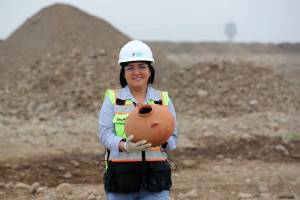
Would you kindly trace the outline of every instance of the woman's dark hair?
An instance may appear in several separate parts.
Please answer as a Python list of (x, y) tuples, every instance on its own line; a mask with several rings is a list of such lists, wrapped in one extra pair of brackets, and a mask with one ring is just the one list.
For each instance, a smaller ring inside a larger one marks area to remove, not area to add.
[[(125, 72), (125, 66), (126, 66), (130, 63), (132, 62), (124, 62), (120, 64), (121, 66), (120, 74), (119, 78), (121, 87), (124, 88), (127, 84), (127, 82), (124, 76)], [(155, 70), (153, 66), (152, 67), (151, 62), (147, 61), (141, 61), (139, 62), (143, 62), (147, 64), (149, 68), (151, 74), (149, 78), (147, 83), (149, 84), (153, 84), (154, 83), (155, 75)]]

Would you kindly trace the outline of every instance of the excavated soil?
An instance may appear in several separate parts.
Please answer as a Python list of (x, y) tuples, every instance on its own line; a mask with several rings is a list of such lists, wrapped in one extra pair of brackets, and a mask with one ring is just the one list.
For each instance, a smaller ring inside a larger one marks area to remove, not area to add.
[[(172, 199), (257, 199), (297, 199), (300, 194), (300, 181), (299, 176), (300, 170), (300, 153), (299, 118), (274, 112), (265, 114), (259, 113), (238, 117), (211, 119), (198, 119), (199, 130), (196, 126), (190, 126), (190, 118), (178, 117), (179, 127), (179, 142), (176, 150), (169, 152), (170, 164), (173, 169), (173, 187), (171, 191)], [(104, 150), (99, 141), (98, 136), (97, 118), (90, 115), (82, 115), (75, 119), (56, 118), (50, 121), (31, 121), (11, 119), (2, 123), (0, 167), (0, 194), (2, 199), (86, 199), (90, 196), (100, 199), (105, 199), (103, 187), (103, 160)], [(72, 185), (73, 195), (60, 195), (56, 193), (56, 187), (62, 183), (68, 183)], [(29, 191), (30, 185), (37, 182), (40, 184), (40, 190), (32, 195)], [(260, 122), (259, 126), (251, 126), (251, 124)], [(19, 183), (25, 184), (21, 189)]]
[[(156, 60), (154, 66), (157, 71), (154, 87), (168, 91), (177, 111), (178, 132), (179, 140), (176, 150), (168, 152), (173, 175), (172, 200), (227, 200), (254, 199), (259, 200), (300, 199), (300, 91), (298, 82), (294, 78), (298, 76), (295, 70), (290, 71), (293, 75), (292, 79), (286, 74), (291, 65), (299, 70), (298, 63), (299, 44), (230, 44), (226, 43), (176, 44), (149, 42), (153, 47)], [(51, 199), (105, 199), (103, 184), (104, 165), (103, 161), (104, 149), (99, 140), (97, 119), (104, 92), (108, 88), (115, 89), (119, 88), (118, 82), (119, 68), (116, 63), (119, 49), (130, 39), (106, 22), (70, 6), (58, 4), (44, 9), (29, 19), (6, 40), (0, 42), (0, 198), (5, 200), (26, 199), (44, 200)], [(63, 183), (69, 184), (70, 194), (61, 194), (58, 187)]]

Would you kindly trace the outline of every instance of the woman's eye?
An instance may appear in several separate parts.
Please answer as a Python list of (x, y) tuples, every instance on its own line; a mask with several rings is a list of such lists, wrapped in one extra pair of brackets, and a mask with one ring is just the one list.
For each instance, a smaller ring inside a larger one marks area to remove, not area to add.
[(134, 67), (127, 67), (127, 70), (132, 71), (134, 70)]

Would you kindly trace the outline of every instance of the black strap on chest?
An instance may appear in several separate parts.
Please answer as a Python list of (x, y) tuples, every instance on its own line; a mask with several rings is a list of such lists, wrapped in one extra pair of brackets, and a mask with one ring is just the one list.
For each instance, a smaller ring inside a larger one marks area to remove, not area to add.
[(127, 101), (119, 99), (117, 97), (116, 101), (116, 105), (125, 105), (125, 102)]
[(158, 100), (160, 101), (154, 101), (155, 104), (162, 105), (162, 100)]
[(146, 158), (145, 151), (140, 152), (142, 153), (142, 175), (143, 173), (142, 180), (142, 184), (143, 188), (146, 188), (147, 184), (146, 176), (147, 172), (146, 163)]

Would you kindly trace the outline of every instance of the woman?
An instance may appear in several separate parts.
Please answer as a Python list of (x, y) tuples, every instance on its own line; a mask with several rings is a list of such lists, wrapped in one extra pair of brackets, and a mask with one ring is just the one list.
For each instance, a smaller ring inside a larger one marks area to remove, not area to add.
[[(176, 148), (177, 140), (176, 115), (174, 107), (166, 92), (162, 92), (151, 87), (150, 84), (154, 84), (155, 71), (152, 65), (154, 61), (151, 50), (145, 43), (135, 40), (129, 42), (121, 49), (118, 62), (121, 66), (120, 77), (121, 90), (107, 90), (105, 94), (104, 101), (99, 115), (100, 137), (102, 143), (106, 149), (107, 170), (104, 175), (104, 182), (107, 200), (132, 200), (136, 199), (145, 200), (165, 200), (169, 199), (169, 190), (172, 185), (171, 176), (171, 171), (167, 161), (167, 156), (165, 152)], [(147, 141), (133, 142), (133, 135), (130, 135), (127, 139), (124, 129), (125, 120), (129, 112), (133, 110), (136, 105), (149, 103), (164, 104), (172, 114), (175, 120), (175, 127), (172, 135), (165, 144), (160, 147), (154, 148)]]

